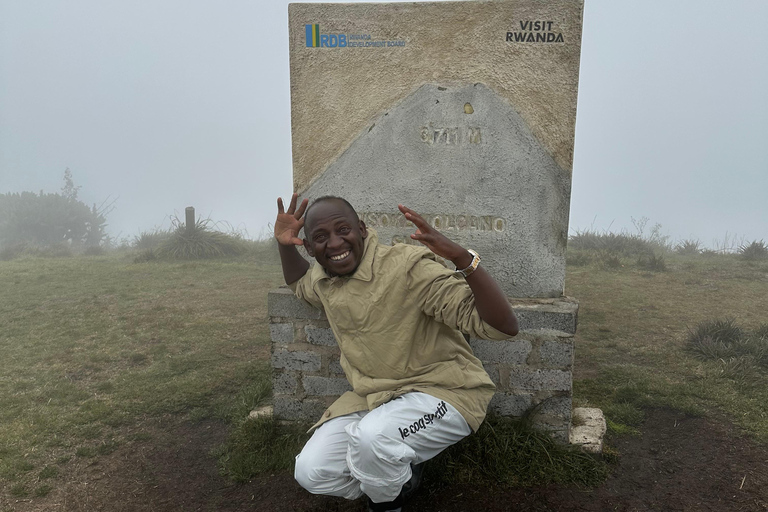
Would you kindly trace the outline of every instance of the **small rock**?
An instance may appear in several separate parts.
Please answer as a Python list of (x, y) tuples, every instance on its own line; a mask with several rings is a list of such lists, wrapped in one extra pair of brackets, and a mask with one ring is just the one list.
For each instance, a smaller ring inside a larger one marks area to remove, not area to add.
[(273, 415), (273, 408), (270, 404), (269, 406), (264, 406), (251, 411), (248, 417), (251, 419), (262, 417), (271, 416)]

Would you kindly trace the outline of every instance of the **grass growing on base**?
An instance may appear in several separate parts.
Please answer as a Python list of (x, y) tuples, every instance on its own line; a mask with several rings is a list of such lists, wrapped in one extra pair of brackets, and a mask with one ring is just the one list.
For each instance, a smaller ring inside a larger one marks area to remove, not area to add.
[[(426, 478), (435, 485), (449, 485), (453, 483), (478, 483), (512, 486), (557, 483), (591, 486), (599, 484), (607, 475), (607, 465), (601, 458), (591, 456), (575, 448), (558, 445), (545, 433), (534, 429), (521, 420), (489, 416), (478, 431), (443, 452), (425, 467)], [(222, 472), (237, 481), (246, 481), (262, 473), (283, 470), (292, 470), (295, 458), (311, 435), (306, 433), (309, 423), (283, 423), (271, 417), (241, 420), (226, 443), (218, 453)]]
[(438, 485), (449, 485), (457, 483), (472, 483), (509, 486), (523, 486), (555, 483), (591, 486), (597, 485), (605, 479), (608, 473), (607, 464), (599, 457), (592, 456), (572, 447), (557, 444), (548, 434), (534, 429), (526, 421), (489, 415), (478, 431), (443, 452), (425, 466), (425, 479)]

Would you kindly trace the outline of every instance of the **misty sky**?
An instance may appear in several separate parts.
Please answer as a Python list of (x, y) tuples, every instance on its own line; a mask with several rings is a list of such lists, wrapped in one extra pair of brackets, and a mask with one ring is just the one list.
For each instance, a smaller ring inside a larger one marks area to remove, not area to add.
[[(0, 192), (60, 191), (65, 167), (71, 169), (82, 200), (89, 204), (116, 198), (108, 229), (113, 236), (131, 238), (143, 230), (169, 226), (169, 216), (193, 204), (198, 213), (257, 236), (275, 216), (275, 197), (289, 195), (292, 188), (287, 17), (287, 0), (130, 0), (110, 1), (0, 0)], [(722, 243), (726, 234), (746, 241), (768, 237), (768, 0), (709, 1), (701, 0), (652, 1), (586, 0), (584, 19), (570, 229), (634, 230), (631, 219), (647, 218), (673, 239), (697, 238), (709, 248)]]

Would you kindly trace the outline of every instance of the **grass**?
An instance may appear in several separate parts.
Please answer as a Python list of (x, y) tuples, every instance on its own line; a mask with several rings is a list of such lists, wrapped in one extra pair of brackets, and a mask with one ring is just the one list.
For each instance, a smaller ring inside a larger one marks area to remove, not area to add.
[(556, 483), (589, 486), (597, 485), (607, 476), (608, 468), (600, 458), (591, 456), (579, 450), (557, 444), (549, 436), (530, 427), (525, 420), (489, 416), (477, 432), (451, 447), (427, 464), (425, 471), (430, 482), (436, 485), (450, 485), (456, 483), (473, 483), (489, 485), (527, 486)]
[(50, 259), (28, 256), (0, 263), (0, 426), (0, 488), (14, 496), (41, 496), (50, 490), (35, 483), (42, 479), (52, 489), (68, 475), (71, 460), (96, 460), (133, 443), (149, 441), (139, 433), (144, 420), (168, 416), (179, 418), (225, 417), (234, 407), (246, 382), (268, 385), (269, 336), (266, 315), (266, 291), (279, 285), (282, 274), (274, 256), (256, 263), (252, 252), (244, 258), (209, 261), (134, 263), (132, 253)]
[[(217, 452), (223, 473), (241, 481), (261, 472), (286, 470), (306, 438), (303, 425), (290, 429), (269, 419), (248, 420), (246, 412), (269, 401), (269, 331), (266, 316), (266, 291), (281, 284), (281, 272), (271, 243), (250, 243), (246, 254), (217, 259), (133, 261), (138, 250), (56, 258), (25, 254), (0, 264), (0, 484), (3, 494), (14, 499), (42, 497), (53, 491), (81, 465), (95, 463), (113, 453), (156, 442), (155, 436), (141, 429), (146, 422), (169, 418), (193, 421), (208, 418), (224, 419), (232, 426), (232, 436)], [(640, 434), (646, 407), (671, 407), (694, 415), (725, 414), (760, 442), (768, 443), (768, 372), (764, 360), (768, 333), (768, 260), (745, 258), (737, 254), (681, 253), (638, 236), (604, 236), (592, 233), (569, 245), (566, 292), (580, 301), (573, 397), (577, 405), (602, 407), (609, 421), (608, 459), (617, 455), (610, 449), (610, 436)], [(432, 467), (440, 473), (429, 478), (471, 482), (492, 478), (517, 485), (551, 482), (578, 482), (588, 486), (602, 478), (606, 467), (582, 454), (562, 451), (521, 423), (492, 419), (478, 433), (448, 452)], [(639, 264), (641, 255), (660, 255), (666, 270), (651, 262)]]
[(580, 266), (568, 265), (565, 294), (578, 298), (580, 305), (574, 380), (574, 398), (577, 405), (601, 407), (607, 416), (610, 436), (641, 431), (643, 410), (648, 407), (671, 407), (692, 415), (725, 414), (761, 443), (768, 443), (768, 418), (765, 414), (765, 405), (768, 401), (768, 369), (763, 363), (767, 351), (768, 313), (768, 261), (748, 261), (736, 254), (679, 254), (669, 251), (664, 257), (666, 272), (654, 272), (637, 265), (627, 265), (619, 271), (605, 268), (596, 261)]

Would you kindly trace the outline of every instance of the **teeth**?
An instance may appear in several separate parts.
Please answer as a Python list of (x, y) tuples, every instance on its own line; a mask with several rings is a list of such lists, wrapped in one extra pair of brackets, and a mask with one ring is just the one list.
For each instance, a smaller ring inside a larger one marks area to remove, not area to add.
[(337, 256), (333, 256), (330, 258), (331, 260), (338, 261), (345, 258), (348, 254), (349, 256), (350, 251), (346, 251), (346, 252)]

